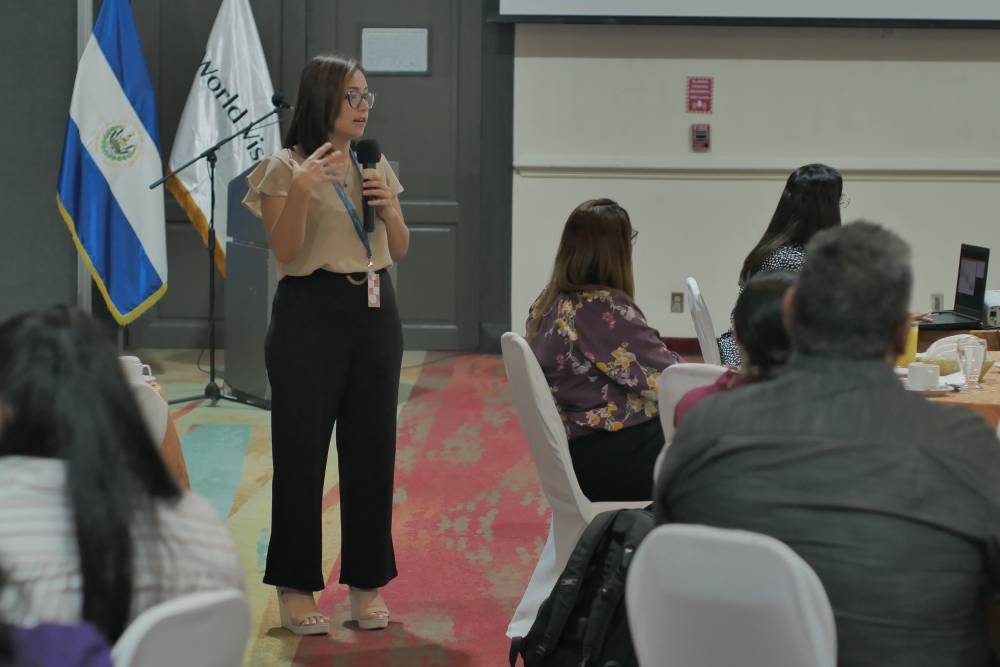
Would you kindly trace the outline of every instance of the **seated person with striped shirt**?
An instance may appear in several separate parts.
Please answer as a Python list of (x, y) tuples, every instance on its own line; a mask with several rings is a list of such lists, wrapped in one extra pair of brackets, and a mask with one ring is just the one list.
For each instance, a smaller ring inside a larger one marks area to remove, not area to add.
[(8, 578), (0, 597), (0, 619), (23, 628), (42, 623), (71, 624), (88, 621), (113, 643), (132, 619), (149, 607), (182, 594), (208, 590), (243, 589), (244, 579), (229, 533), (208, 502), (192, 493), (183, 493), (166, 468), (142, 420), (120, 366), (113, 344), (94, 321), (74, 307), (59, 306), (40, 312), (21, 314), (0, 325), (0, 565)]

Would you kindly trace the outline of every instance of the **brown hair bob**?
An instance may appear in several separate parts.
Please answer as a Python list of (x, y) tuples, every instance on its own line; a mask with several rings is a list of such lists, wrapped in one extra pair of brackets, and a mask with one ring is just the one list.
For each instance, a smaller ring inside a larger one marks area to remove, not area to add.
[(319, 54), (310, 59), (302, 71), (293, 117), (284, 138), (283, 146), (289, 148), (299, 145), (306, 156), (310, 155), (329, 139), (329, 135), (341, 108), (341, 102), (345, 96), (347, 82), (356, 71), (365, 72), (358, 62), (351, 58), (337, 54)]
[(584, 201), (572, 211), (565, 225), (557, 252), (550, 281), (531, 309), (527, 334), (529, 339), (535, 335), (543, 317), (553, 305), (560, 294), (607, 288), (619, 290), (634, 300), (634, 279), (632, 263), (632, 250), (633, 230), (628, 213), (615, 201), (605, 198)]

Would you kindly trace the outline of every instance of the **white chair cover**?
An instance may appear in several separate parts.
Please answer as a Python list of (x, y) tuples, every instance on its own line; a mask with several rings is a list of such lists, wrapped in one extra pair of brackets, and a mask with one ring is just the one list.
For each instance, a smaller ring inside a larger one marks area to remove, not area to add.
[(665, 439), (665, 444), (656, 461), (654, 468), (654, 485), (659, 472), (664, 455), (671, 442), (675, 432), (674, 421), (674, 412), (681, 398), (691, 389), (712, 384), (722, 374), (726, 371), (726, 367), (712, 364), (680, 363), (667, 367), (660, 376), (658, 388), (658, 403), (659, 415)]
[(133, 397), (138, 406), (144, 422), (151, 437), (157, 447), (162, 445), (166, 433), (169, 416), (169, 406), (166, 401), (154, 388), (144, 381), (131, 382)]
[(547, 539), (526, 590), (507, 629), (507, 637), (524, 636), (530, 628), (541, 604), (550, 594), (582, 532), (596, 514), (609, 510), (644, 507), (652, 501), (630, 502), (590, 502), (581, 491), (573, 467), (566, 433), (544, 374), (527, 342), (518, 334), (509, 331), (502, 336), (501, 347), (515, 406), (523, 426), (544, 492), (552, 511)]
[(658, 404), (660, 417), (666, 441), (668, 445), (675, 431), (674, 422), (674, 413), (677, 405), (682, 397), (689, 391), (695, 388), (713, 384), (726, 370), (726, 366), (704, 363), (680, 363), (667, 367), (660, 376), (658, 390)]
[(179, 665), (197, 665), (201, 667), (238, 667), (242, 664), (249, 633), (249, 608), (243, 592), (233, 590), (196, 593), (178, 597), (148, 609), (137, 616), (111, 649), (114, 667), (175, 667)]
[(837, 660), (836, 631), (832, 609), (821, 582), (809, 565), (783, 543), (762, 534), (703, 526), (674, 524), (656, 527), (639, 546), (627, 576), (626, 599), (629, 624), (640, 667), (718, 667), (724, 664), (744, 667), (835, 667)]
[(697, 282), (693, 277), (688, 277), (685, 284), (691, 314), (702, 353), (703, 361), (708, 364), (720, 365), (722, 362), (716, 334), (710, 315)]

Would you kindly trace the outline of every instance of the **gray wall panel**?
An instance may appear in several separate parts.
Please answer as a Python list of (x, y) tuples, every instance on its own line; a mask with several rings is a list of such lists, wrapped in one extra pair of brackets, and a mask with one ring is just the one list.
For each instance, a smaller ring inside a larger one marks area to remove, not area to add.
[[(512, 328), (511, 299), (511, 241), (513, 137), (513, 69), (514, 25), (486, 22), (483, 31), (482, 91), (483, 119), (481, 152), (482, 180), (479, 255), (480, 288), (479, 297), (480, 350), (499, 352), (499, 339), (502, 333)], [(497, 9), (496, 0), (485, 0), (484, 10), (488, 16)], [(526, 314), (514, 313), (514, 328), (520, 329)]]
[(455, 226), (423, 226), (411, 228), (411, 245), (408, 255), (397, 267), (398, 275), (397, 291), (401, 318), (404, 322), (404, 331), (408, 330), (409, 324), (453, 324), (456, 317), (455, 291), (454, 286), (456, 273), (457, 243)]
[(55, 196), (59, 165), (77, 59), (76, 3), (68, 0), (43, 2), (3, 2), (0, 39), (5, 57), (0, 60), (0, 87), (8, 97), (0, 109), (0, 122), (4, 135), (3, 143), (6, 159), (0, 163), (0, 188), (3, 204), (3, 214), (0, 220), (0, 319), (13, 313), (63, 302), (76, 302), (76, 254), (70, 235), (57, 210)]

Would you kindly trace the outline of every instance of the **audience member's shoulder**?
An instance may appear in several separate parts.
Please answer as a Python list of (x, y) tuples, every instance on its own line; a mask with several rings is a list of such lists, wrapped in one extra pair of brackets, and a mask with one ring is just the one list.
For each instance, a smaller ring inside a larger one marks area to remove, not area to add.
[(744, 428), (752, 425), (760, 408), (769, 402), (769, 394), (764, 387), (767, 383), (753, 383), (708, 396), (701, 400), (684, 415), (668, 451), (674, 458), (685, 459), (696, 456), (706, 447), (710, 446), (724, 436), (737, 434)]
[(634, 301), (623, 291), (612, 288), (602, 288), (589, 290), (578, 293), (581, 304), (591, 309), (598, 310), (610, 311), (630, 321), (638, 321), (645, 322), (644, 314)]
[(66, 465), (64, 460), (51, 458), (13, 455), (0, 458), (0, 498), (5, 499), (0, 505), (0, 512), (7, 510), (19, 514), (24, 503), (62, 508), (65, 494)]
[(618, 292), (609, 288), (599, 288), (595, 289), (590, 289), (575, 293), (574, 295), (581, 302), (585, 304), (604, 304), (613, 303), (616, 299), (620, 298)]
[(699, 422), (699, 428), (729, 429), (734, 422), (741, 422), (747, 414), (754, 414), (769, 404), (776, 393), (780, 394), (780, 390), (775, 391), (781, 378), (769, 381), (737, 385), (726, 391), (715, 393), (698, 402), (684, 418), (685, 423), (691, 417)]
[(786, 271), (791, 271), (796, 272), (800, 270), (805, 260), (805, 250), (802, 245), (793, 244), (780, 246), (769, 253), (764, 259), (761, 264), (761, 272)]
[(743, 429), (752, 425), (755, 405), (759, 404), (760, 386), (767, 382), (742, 386), (709, 396), (701, 400), (684, 415), (664, 456), (657, 484), (657, 500), (663, 501), (661, 495), (671, 488), (678, 478), (683, 477), (689, 466), (709, 455), (714, 448), (728, 436), (736, 435)]

